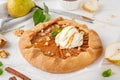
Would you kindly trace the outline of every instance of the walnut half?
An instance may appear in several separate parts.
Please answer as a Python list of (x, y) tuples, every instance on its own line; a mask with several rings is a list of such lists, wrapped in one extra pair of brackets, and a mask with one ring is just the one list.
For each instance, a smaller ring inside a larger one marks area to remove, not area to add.
[(7, 41), (0, 33), (0, 47), (5, 45), (7, 42)]
[(14, 35), (18, 36), (16, 37), (21, 37), (24, 32), (25, 31), (19, 28), (17, 29), (16, 29), (13, 31)]
[(9, 54), (6, 50), (0, 49), (0, 58), (7, 58)]

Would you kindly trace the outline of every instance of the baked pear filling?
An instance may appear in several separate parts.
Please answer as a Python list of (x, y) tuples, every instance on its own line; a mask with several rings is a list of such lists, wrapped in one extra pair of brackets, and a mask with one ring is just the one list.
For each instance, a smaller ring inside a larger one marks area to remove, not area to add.
[[(63, 59), (65, 59), (71, 56), (75, 56), (80, 55), (78, 54), (82, 51), (86, 51), (86, 50), (88, 47), (88, 34), (83, 30), (76, 27), (73, 27), (76, 25), (65, 24), (67, 23), (63, 24), (59, 24), (57, 23), (53, 25), (52, 25), (47, 28), (43, 30), (42, 30), (38, 33), (37, 34), (32, 41), (32, 44), (33, 42), (35, 48), (38, 48), (42, 50), (40, 51), (42, 51), (44, 55), (54, 57), (59, 57)], [(62, 29), (61, 32), (59, 32), (56, 36), (52, 36), (52, 32), (54, 32), (54, 28), (57, 27), (58, 29)]]

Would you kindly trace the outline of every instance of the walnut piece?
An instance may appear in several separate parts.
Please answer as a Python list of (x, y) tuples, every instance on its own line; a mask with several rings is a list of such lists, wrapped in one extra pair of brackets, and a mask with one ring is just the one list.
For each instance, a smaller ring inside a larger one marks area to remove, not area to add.
[(16, 35), (18, 37), (22, 36), (22, 35), (24, 32), (25, 31), (19, 28), (17, 30), (16, 28), (13, 32), (15, 36)]
[(0, 49), (0, 58), (7, 58), (9, 54), (6, 50)]
[(7, 41), (0, 33), (0, 47), (5, 45), (7, 42)]

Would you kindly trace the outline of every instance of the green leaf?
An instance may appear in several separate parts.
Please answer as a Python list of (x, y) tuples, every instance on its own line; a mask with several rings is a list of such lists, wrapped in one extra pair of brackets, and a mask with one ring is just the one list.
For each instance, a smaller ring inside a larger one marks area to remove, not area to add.
[(44, 22), (45, 18), (45, 16), (42, 11), (41, 9), (37, 9), (34, 13), (33, 16), (33, 20), (35, 25), (36, 25), (41, 22)]
[(52, 32), (52, 36), (55, 36), (62, 31), (62, 29), (55, 27), (54, 28), (54, 32)]
[(56, 36), (58, 33), (59, 32), (54, 32), (56, 31), (52, 32), (52, 36)]
[(0, 68), (0, 75), (4, 74), (3, 73), (3, 70)]
[(102, 73), (103, 78), (104, 77), (108, 77), (112, 75), (112, 70), (110, 69), (107, 70)]
[(58, 28), (59, 27), (54, 27), (54, 31), (59, 32), (57, 33), (61, 32), (62, 29)]
[(0, 66), (3, 66), (3, 64), (0, 60)]
[(49, 7), (48, 9), (47, 4), (46, 6), (44, 2), (44, 9), (42, 11), (40, 8), (35, 11), (33, 15), (34, 26), (35, 25), (36, 25), (41, 22), (45, 22), (50, 20), (51, 16), (49, 13)]
[(50, 14), (45, 14), (45, 18), (46, 17), (44, 21), (44, 22), (49, 21), (51, 17)]
[(43, 3), (44, 5), (44, 12), (47, 14), (49, 14), (49, 9), (45, 3)]

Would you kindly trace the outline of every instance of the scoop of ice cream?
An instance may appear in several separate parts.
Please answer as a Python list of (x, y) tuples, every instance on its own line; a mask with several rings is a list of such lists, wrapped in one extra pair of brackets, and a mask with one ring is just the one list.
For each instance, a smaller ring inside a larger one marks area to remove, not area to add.
[(57, 33), (57, 36), (55, 38), (55, 42), (57, 45), (58, 46), (59, 46), (63, 49), (70, 48), (74, 48), (82, 45), (83, 43), (83, 36), (84, 34), (83, 33), (78, 31), (74, 26), (68, 26), (64, 28), (63, 29), (58, 35)]

